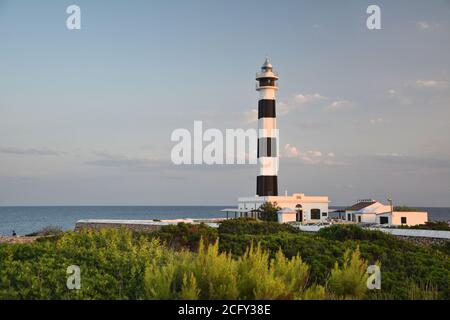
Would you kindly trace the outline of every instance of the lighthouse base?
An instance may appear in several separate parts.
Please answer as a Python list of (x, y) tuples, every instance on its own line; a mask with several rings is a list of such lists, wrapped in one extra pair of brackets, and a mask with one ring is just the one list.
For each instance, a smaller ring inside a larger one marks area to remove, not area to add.
[(277, 176), (258, 176), (257, 179), (257, 193), (255, 193), (259, 196), (278, 196), (278, 183)]

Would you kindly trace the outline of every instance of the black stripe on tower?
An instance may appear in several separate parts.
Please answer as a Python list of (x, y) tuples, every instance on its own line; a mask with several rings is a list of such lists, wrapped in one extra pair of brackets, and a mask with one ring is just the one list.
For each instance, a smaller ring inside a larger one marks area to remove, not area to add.
[(278, 196), (278, 189), (277, 176), (258, 176), (257, 179), (257, 195), (260, 196)]
[(264, 100), (259, 100), (258, 105), (258, 119), (265, 118), (275, 118), (276, 116), (276, 111), (275, 104), (276, 106), (275, 100), (263, 99)]
[(270, 137), (264, 137), (258, 139), (257, 154), (258, 158), (263, 157), (277, 157), (277, 142), (276, 138)]

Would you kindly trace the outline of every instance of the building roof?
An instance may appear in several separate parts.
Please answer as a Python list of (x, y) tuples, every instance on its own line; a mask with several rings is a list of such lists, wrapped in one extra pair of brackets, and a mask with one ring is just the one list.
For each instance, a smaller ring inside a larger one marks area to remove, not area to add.
[(271, 65), (270, 58), (268, 57), (266, 57), (265, 61), (262, 67), (265, 68), (272, 68), (272, 63)]
[(347, 211), (358, 211), (362, 209), (372, 205), (376, 203), (378, 201), (372, 200), (368, 201), (360, 201), (353, 205), (345, 209)]
[(356, 214), (377, 214), (390, 213), (391, 209), (391, 207), (383, 204), (379, 202), (376, 202), (376, 203), (354, 212)]
[(257, 211), (256, 209), (247, 209), (231, 208), (225, 208), (227, 209), (222, 209), (221, 212), (228, 212), (245, 213)]

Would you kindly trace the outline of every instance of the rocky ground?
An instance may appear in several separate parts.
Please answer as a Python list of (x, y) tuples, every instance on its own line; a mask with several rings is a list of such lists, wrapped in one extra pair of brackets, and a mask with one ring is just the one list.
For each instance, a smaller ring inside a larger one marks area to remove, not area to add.
[(17, 244), (30, 243), (41, 237), (42, 236), (28, 237), (22, 237), (18, 236), (14, 237), (10, 237), (0, 236), (0, 244), (4, 243), (13, 244)]

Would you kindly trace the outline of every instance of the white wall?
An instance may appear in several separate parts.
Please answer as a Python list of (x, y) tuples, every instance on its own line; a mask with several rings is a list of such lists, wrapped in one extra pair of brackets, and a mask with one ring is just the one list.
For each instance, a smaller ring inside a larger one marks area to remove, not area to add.
[(396, 211), (391, 214), (386, 214), (378, 215), (377, 218), (376, 223), (380, 224), (380, 217), (388, 217), (389, 219), (389, 224), (392, 225), (402, 225), (401, 220), (402, 217), (406, 217), (407, 221), (406, 225), (411, 226), (413, 226), (421, 224), (426, 224), (424, 223), (428, 221), (428, 213), (426, 212), (396, 212)]
[(392, 220), (392, 224), (395, 225), (401, 225), (401, 217), (406, 217), (408, 226), (412, 226), (422, 224), (426, 224), (424, 223), (428, 221), (428, 216), (427, 212), (393, 212)]
[[(364, 223), (376, 223), (376, 214), (362, 214), (361, 217), (361, 222)], [(356, 221), (358, 222), (358, 218)]]
[(369, 228), (367, 229), (373, 230), (377, 230), (394, 235), (400, 236), (415, 237), (431, 238), (444, 239), (450, 239), (450, 231), (431, 230), (409, 229), (403, 229), (383, 228)]
[(293, 222), (296, 221), (296, 213), (294, 212), (292, 213), (286, 213), (278, 214), (278, 222), (281, 223)]

